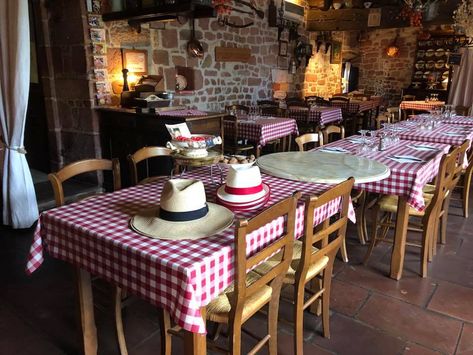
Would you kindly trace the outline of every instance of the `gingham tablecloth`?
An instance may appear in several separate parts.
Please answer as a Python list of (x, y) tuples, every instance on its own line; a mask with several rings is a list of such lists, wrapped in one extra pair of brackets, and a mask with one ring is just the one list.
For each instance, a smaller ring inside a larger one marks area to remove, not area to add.
[[(44, 248), (53, 257), (66, 261), (123, 288), (157, 306), (165, 308), (179, 325), (192, 332), (205, 333), (205, 327), (199, 309), (215, 299), (234, 279), (233, 258), (234, 227), (214, 236), (197, 240), (168, 241), (144, 237), (130, 230), (129, 219), (140, 210), (156, 206), (159, 202), (163, 182), (137, 186), (106, 194), (51, 210), (41, 214), (30, 250), (26, 271), (31, 274), (42, 264)], [(271, 197), (267, 207), (299, 190), (305, 195), (320, 194), (328, 189), (330, 185), (298, 182), (277, 178), (263, 174), (263, 181), (271, 186)], [(248, 235), (246, 251), (250, 254), (260, 249), (282, 233), (283, 217)], [(194, 178), (202, 180), (206, 188), (208, 201), (214, 201), (217, 185), (211, 183), (208, 167), (194, 170), (185, 174), (185, 178)], [(341, 203), (339, 199), (330, 202), (315, 211), (315, 224), (338, 212)], [(299, 202), (296, 215), (296, 236), (300, 237), (303, 232), (304, 203)], [(235, 214), (237, 219), (253, 217), (258, 211)], [(349, 218), (354, 221), (354, 207), (350, 205)]]
[(336, 107), (340, 107), (342, 110), (346, 110), (348, 112), (346, 113), (354, 114), (361, 113), (375, 108), (379, 106), (379, 102), (376, 100), (370, 100), (362, 101), (350, 100), (348, 103), (344, 102), (333, 102), (332, 100), (332, 106)]
[[(473, 116), (461, 116), (457, 115), (447, 119), (442, 119), (442, 123), (453, 124), (469, 126), (473, 126)], [(412, 119), (419, 120), (423, 119), (423, 115), (415, 115), (411, 116)]]
[(317, 125), (327, 125), (333, 123), (338, 123), (343, 120), (341, 107), (314, 107), (314, 106), (309, 109), (305, 107), (292, 107), (288, 112), (288, 116), (297, 120), (298, 121), (307, 122), (313, 123)]
[[(239, 138), (243, 138), (255, 143), (257, 146), (261, 147), (270, 141), (291, 135), (297, 135), (299, 134), (296, 120), (289, 118), (265, 117), (259, 117), (254, 120), (250, 120), (244, 117), (239, 120), (238, 126), (239, 134)], [(232, 134), (233, 128), (232, 123), (224, 120), (224, 129), (228, 134)]]
[(431, 101), (427, 102), (423, 101), (402, 101), (400, 104), (400, 109), (405, 110), (421, 110), (428, 111), (441, 106), (445, 105), (445, 102), (441, 101)]
[[(449, 151), (450, 145), (434, 143), (428, 145), (438, 148), (438, 151), (419, 151), (409, 147), (410, 142), (402, 141), (398, 144), (392, 145), (384, 151), (371, 152), (362, 154), (364, 157), (375, 160), (388, 166), (391, 172), (389, 177), (379, 181), (362, 184), (356, 184), (355, 187), (370, 192), (385, 194), (389, 194), (406, 197), (409, 204), (416, 209), (420, 211), (425, 208), (425, 204), (423, 196), (422, 188), (437, 175), (440, 161), (443, 154)], [(323, 147), (338, 147), (343, 148), (355, 155), (362, 155), (358, 152), (360, 145), (359, 143), (354, 143), (350, 141), (359, 137), (353, 136), (342, 140), (336, 141), (317, 149), (323, 149)], [(397, 162), (389, 158), (391, 155), (411, 155), (425, 160), (425, 163), (403, 163)]]
[(473, 126), (463, 126), (456, 124), (441, 123), (433, 129), (422, 129), (418, 127), (418, 122), (402, 121), (395, 125), (406, 129), (404, 130), (396, 132), (401, 139), (432, 143), (442, 143), (452, 145), (461, 145), (466, 139), (473, 140)]

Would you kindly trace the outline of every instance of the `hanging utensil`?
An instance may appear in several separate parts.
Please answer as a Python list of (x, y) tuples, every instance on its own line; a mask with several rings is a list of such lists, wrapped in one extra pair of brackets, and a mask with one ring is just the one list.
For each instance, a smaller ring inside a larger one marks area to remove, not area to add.
[(192, 19), (191, 38), (187, 45), (187, 49), (189, 54), (193, 57), (199, 58), (203, 58), (204, 54), (204, 50), (202, 44), (196, 39), (195, 34), (195, 20), (193, 17)]

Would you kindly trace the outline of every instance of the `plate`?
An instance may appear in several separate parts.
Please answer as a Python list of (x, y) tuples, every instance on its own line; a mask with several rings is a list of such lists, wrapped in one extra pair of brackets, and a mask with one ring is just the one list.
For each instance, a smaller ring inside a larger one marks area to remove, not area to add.
[(423, 58), (425, 54), (425, 51), (423, 50), (419, 50), (417, 53), (417, 57), (419, 58)]
[(425, 62), (423, 61), (418, 61), (415, 65), (416, 68), (419, 69), (423, 69), (425, 65)]
[(433, 69), (435, 66), (435, 62), (433, 61), (428, 61), (425, 66), (427, 69)]
[(445, 50), (440, 48), (436, 50), (435, 55), (437, 57), (441, 57), (445, 55)]
[(425, 57), (430, 57), (434, 56), (435, 52), (433, 49), (428, 49), (430, 50), (427, 50), (425, 54), (427, 56)]
[(185, 90), (187, 86), (187, 79), (182, 75), (176, 75), (176, 89), (179, 90)]
[(438, 60), (435, 64), (435, 68), (440, 69), (444, 67), (445, 61), (443, 60)]

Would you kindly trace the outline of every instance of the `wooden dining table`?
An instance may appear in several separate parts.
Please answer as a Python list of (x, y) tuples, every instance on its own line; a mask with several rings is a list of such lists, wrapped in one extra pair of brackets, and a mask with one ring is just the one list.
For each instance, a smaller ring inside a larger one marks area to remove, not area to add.
[[(238, 116), (238, 138), (245, 139), (255, 144), (256, 146), (256, 156), (260, 156), (261, 148), (269, 142), (278, 139), (283, 139), (283, 150), (290, 150), (291, 148), (292, 136), (297, 136), (299, 133), (297, 123), (295, 119), (289, 118), (262, 116), (257, 116), (253, 117), (247, 116)], [(233, 131), (233, 122), (225, 121), (224, 119), (224, 129), (226, 135), (231, 135)]]
[[(42, 265), (46, 252), (51, 256), (71, 264), (78, 269), (78, 286), (84, 354), (97, 354), (98, 344), (91, 285), (91, 274), (124, 289), (129, 294), (137, 296), (170, 313), (174, 322), (184, 330), (185, 354), (206, 354), (206, 336), (205, 307), (234, 281), (234, 227), (212, 236), (196, 240), (166, 240), (150, 238), (134, 232), (129, 225), (130, 218), (142, 210), (150, 208), (159, 204), (163, 180), (107, 193), (44, 212), (40, 216), (28, 258), (27, 272), (32, 273)], [(333, 185), (296, 182), (262, 174), (263, 181), (271, 187), (271, 196), (267, 207), (299, 190), (306, 196), (322, 194)], [(247, 235), (248, 255), (272, 242), (278, 237), (284, 221), (279, 219), (271, 222), (271, 228), (262, 228)], [(204, 182), (208, 202), (213, 202), (218, 185), (214, 184), (207, 168), (199, 168), (185, 173), (184, 178), (198, 179)], [(335, 199), (314, 211), (314, 224), (318, 223), (339, 212), (341, 199)], [(304, 226), (304, 204), (301, 198), (296, 209), (295, 236), (302, 237)], [(235, 219), (251, 218), (261, 210), (235, 213)], [(349, 217), (353, 222), (355, 218), (353, 207), (350, 202)]]
[[(402, 140), (389, 146), (383, 151), (360, 152), (362, 141), (359, 136), (352, 136), (342, 140), (336, 141), (317, 149), (321, 151), (332, 148), (339, 151), (331, 154), (341, 154), (343, 150), (348, 154), (366, 157), (387, 165), (391, 171), (390, 176), (382, 180), (367, 183), (355, 184), (355, 188), (373, 193), (398, 196), (398, 205), (394, 236), (394, 244), (391, 257), (390, 277), (398, 281), (402, 277), (406, 244), (409, 206), (421, 211), (425, 208), (425, 203), (422, 188), (436, 177), (442, 155), (450, 150), (451, 144), (437, 143), (431, 142), (425, 145), (432, 148), (419, 147), (419, 141)], [(402, 155), (412, 156), (422, 161), (416, 162), (402, 162), (393, 157)], [(368, 138), (369, 142), (379, 138)]]
[(343, 121), (342, 111), (340, 107), (332, 107), (316, 106), (312, 105), (311, 107), (297, 106), (293, 106), (289, 108), (287, 114), (289, 118), (294, 118), (299, 122), (312, 124), (313, 126), (318, 127), (325, 126), (331, 124), (337, 124)]

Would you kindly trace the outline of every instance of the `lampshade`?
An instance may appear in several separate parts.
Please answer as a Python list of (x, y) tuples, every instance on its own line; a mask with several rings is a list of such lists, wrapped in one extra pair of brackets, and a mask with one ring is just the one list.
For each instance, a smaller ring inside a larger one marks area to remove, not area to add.
[(387, 56), (392, 57), (396, 57), (398, 56), (400, 52), (400, 48), (395, 44), (392, 44), (386, 48), (386, 52)]

